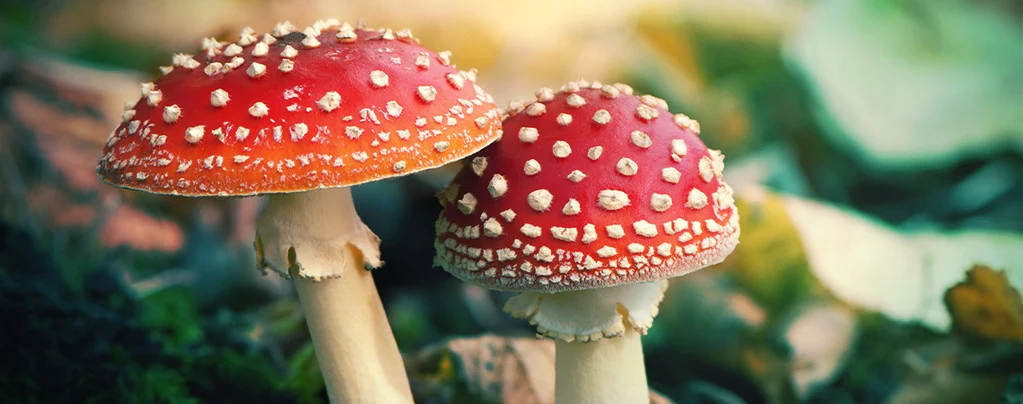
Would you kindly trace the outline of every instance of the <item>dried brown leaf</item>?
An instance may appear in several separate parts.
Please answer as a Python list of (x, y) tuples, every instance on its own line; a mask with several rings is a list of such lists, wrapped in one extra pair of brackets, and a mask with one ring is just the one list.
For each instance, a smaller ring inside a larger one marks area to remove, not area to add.
[(967, 338), (991, 341), (1003, 340), (1023, 342), (1023, 299), (1020, 292), (1010, 284), (1004, 271), (997, 271), (982, 265), (976, 265), (967, 273), (966, 280), (952, 287), (945, 293), (944, 300), (952, 319), (952, 327), (953, 331)]

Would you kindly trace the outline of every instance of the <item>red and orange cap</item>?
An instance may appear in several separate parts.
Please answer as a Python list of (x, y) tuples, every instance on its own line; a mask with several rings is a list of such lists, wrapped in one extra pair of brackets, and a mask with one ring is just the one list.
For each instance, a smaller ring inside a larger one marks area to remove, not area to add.
[(298, 32), (290, 23), (281, 23), (270, 33), (258, 38), (251, 29), (245, 29), (235, 43), (222, 43), (212, 38), (204, 39), (204, 55), (176, 54), (160, 80), (142, 85), (140, 100), (124, 113), (123, 121), (110, 135), (96, 171), (103, 180), (117, 186), (156, 193), (192, 196), (239, 195), (302, 191), (316, 188), (348, 186), (436, 167), (474, 153), (500, 136), (499, 115), (491, 97), (477, 85), (475, 71), (460, 71), (451, 63), (449, 52), (435, 53), (418, 44), (408, 31), (370, 30), (327, 19)]
[(437, 263), (458, 278), (493, 289), (552, 292), (598, 288), (675, 277), (722, 261), (737, 245), (739, 233), (738, 218), (730, 187), (722, 181), (723, 154), (707, 148), (698, 137), (699, 123), (682, 114), (672, 115), (663, 100), (648, 95), (634, 96), (630, 87), (581, 81), (568, 84), (557, 93), (547, 88), (537, 91), (537, 100), (527, 105), (513, 105), (503, 124), (506, 137), (483, 150), (459, 173), (441, 198), (446, 207), (437, 223)]

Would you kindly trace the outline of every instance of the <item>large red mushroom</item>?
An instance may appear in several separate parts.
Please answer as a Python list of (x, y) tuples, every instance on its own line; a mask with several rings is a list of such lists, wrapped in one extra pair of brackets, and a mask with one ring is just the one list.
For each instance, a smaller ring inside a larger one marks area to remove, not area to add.
[(517, 317), (528, 318), (541, 335), (556, 339), (557, 402), (637, 403), (648, 399), (640, 336), (651, 326), (669, 279), (721, 262), (738, 244), (739, 226), (731, 189), (722, 180), (723, 155), (701, 143), (698, 123), (682, 114), (671, 115), (664, 100), (646, 95), (637, 97), (627, 85), (580, 81), (567, 84), (558, 92), (545, 88), (537, 92), (535, 103), (512, 105), (502, 126), (507, 136), (480, 152), (455, 178), (441, 199), (445, 207), (437, 223), (436, 262), (459, 279), (492, 289), (523, 292), (508, 301), (505, 309)]
[(370, 273), (362, 267), (380, 267), (379, 239), (360, 220), (353, 206), (350, 186), (437, 167), (475, 152), (500, 136), (498, 113), (491, 97), (475, 84), (475, 71), (458, 71), (447, 52), (436, 53), (420, 45), (408, 30), (368, 29), (326, 19), (300, 30), (287, 22), (278, 24), (271, 33), (259, 36), (246, 27), (234, 43), (205, 39), (201, 55), (176, 54), (161, 79), (141, 85), (141, 99), (123, 113), (123, 122), (111, 133), (96, 170), (102, 179), (112, 185), (159, 194), (199, 197), (269, 195), (268, 207), (258, 220), (255, 248), (260, 265), (288, 278), (293, 275), (332, 402), (411, 402), (411, 395), (404, 368)]

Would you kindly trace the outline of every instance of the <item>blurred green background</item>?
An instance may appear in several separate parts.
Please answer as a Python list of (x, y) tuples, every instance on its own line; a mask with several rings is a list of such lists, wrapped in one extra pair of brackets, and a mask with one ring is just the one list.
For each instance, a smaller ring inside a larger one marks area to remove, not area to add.
[[(251, 242), (262, 199), (192, 200), (120, 191), (100, 183), (92, 171), (104, 140), (119, 119), (124, 101), (137, 99), (138, 83), (152, 80), (174, 52), (195, 52), (206, 35), (232, 40), (245, 25), (264, 33), (284, 19), (302, 27), (324, 17), (411, 30), (430, 49), (453, 51), (455, 64), (480, 69), (479, 83), (503, 105), (577, 78), (627, 83), (700, 121), (703, 141), (727, 155), (725, 178), (735, 189), (742, 216), (742, 244), (726, 263), (674, 281), (645, 345), (651, 388), (678, 403), (897, 402), (994, 402), (1022, 397), (1023, 351), (1023, 137), (1023, 3), (1016, 0), (733, 0), (542, 1), (112, 0), (2, 0), (0, 7), (0, 309), (5, 325), (0, 333), (0, 397), (9, 402), (324, 402), (325, 395), (301, 313), (289, 282), (255, 272)], [(508, 389), (530, 371), (553, 378), (553, 362), (525, 346), (553, 349), (548, 342), (533, 340), (533, 329), (500, 311), (507, 295), (464, 285), (432, 265), (433, 222), (441, 209), (434, 197), (458, 167), (354, 187), (357, 210), (381, 240), (385, 267), (374, 274), (411, 377), (417, 402), (553, 402), (549, 386)], [(491, 382), (470, 364), (486, 350), (499, 349), (507, 366)], [(957, 290), (947, 294), (974, 265), (986, 265)]]

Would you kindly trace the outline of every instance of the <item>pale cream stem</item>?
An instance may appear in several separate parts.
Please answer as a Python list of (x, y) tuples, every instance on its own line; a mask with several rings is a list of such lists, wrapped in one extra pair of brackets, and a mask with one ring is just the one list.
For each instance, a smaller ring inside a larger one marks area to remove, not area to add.
[(336, 188), (298, 193), (270, 195), (268, 207), (258, 220), (256, 247), (258, 258), (262, 264), (284, 275), (294, 276), (294, 281), (312, 338), (317, 358), (332, 403), (412, 403), (412, 396), (404, 366), (371, 274), (364, 266), (379, 266), (379, 240), (360, 220), (354, 208), (350, 188)]
[(647, 385), (640, 334), (631, 327), (626, 327), (624, 334), (617, 337), (601, 339), (593, 342), (568, 342), (556, 338), (556, 404), (644, 403), (649, 402), (650, 395)]

